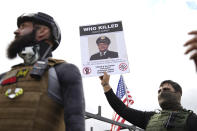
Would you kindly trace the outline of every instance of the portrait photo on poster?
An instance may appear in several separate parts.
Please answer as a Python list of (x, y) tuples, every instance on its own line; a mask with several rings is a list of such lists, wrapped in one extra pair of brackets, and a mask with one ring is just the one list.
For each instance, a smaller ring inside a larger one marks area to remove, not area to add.
[(103, 72), (108, 72), (108, 74), (119, 74), (128, 73), (129, 71), (129, 65), (128, 61), (126, 48), (125, 43), (123, 30), (121, 21), (116, 21), (118, 22), (112, 22), (99, 24), (82, 26), (79, 27), (80, 31), (80, 39), (81, 53), (82, 67), (81, 72), (84, 77), (99, 76), (103, 74)]
[(96, 60), (109, 59), (114, 58), (118, 58), (119, 54), (118, 56), (117, 42), (116, 39), (116, 35), (113, 33), (108, 33), (106, 34), (102, 34), (89, 36), (88, 39), (88, 44), (89, 56), (89, 60), (91, 61)]

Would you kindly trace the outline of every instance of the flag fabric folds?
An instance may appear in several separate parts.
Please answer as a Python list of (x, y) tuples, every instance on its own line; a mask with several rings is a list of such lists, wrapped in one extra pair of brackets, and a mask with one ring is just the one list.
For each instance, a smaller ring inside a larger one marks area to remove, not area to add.
[[(130, 94), (130, 93), (127, 88), (122, 75), (121, 74), (118, 84), (116, 94), (117, 97), (128, 107), (128, 106), (133, 104), (134, 102), (131, 95)], [(112, 119), (112, 120), (122, 123), (126, 122), (124, 121), (126, 120), (121, 117), (115, 112), (114, 113)], [(122, 127), (112, 124), (111, 127), (111, 131), (120, 131), (120, 128)]]

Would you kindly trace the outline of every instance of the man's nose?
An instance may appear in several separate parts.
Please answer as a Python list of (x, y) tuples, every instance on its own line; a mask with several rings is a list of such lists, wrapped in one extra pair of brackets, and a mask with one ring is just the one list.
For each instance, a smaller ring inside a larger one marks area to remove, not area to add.
[(15, 35), (18, 35), (20, 33), (19, 29), (16, 29), (14, 32)]

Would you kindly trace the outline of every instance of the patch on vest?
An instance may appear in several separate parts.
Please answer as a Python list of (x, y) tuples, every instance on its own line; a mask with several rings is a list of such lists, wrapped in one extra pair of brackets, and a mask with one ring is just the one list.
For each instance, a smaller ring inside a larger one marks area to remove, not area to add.
[(1, 85), (5, 85), (9, 84), (16, 83), (16, 76), (13, 76), (13, 77), (6, 79), (2, 81)]
[(27, 69), (22, 69), (18, 71), (16, 75), (17, 79), (19, 77), (25, 77), (27, 74), (29, 70)]
[(8, 72), (3, 79), (1, 83), (1, 85), (5, 85), (9, 84), (16, 83), (16, 75), (18, 71), (17, 70), (13, 70), (15, 71)]
[(7, 73), (3, 79), (1, 83), (2, 86), (3, 84), (3, 86), (8, 84), (12, 84), (17, 82), (17, 78), (21, 78), (27, 76), (27, 75), (29, 71), (28, 69), (22, 69), (18, 70), (14, 70), (10, 72)]
[(17, 88), (13, 89), (9, 89), (5, 92), (5, 96), (6, 96), (11, 99), (13, 99), (23, 94), (23, 89), (21, 88)]

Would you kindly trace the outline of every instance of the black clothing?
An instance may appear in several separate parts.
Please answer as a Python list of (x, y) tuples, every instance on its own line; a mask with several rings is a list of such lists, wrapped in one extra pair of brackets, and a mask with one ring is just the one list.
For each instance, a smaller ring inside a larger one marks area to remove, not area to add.
[[(111, 106), (118, 114), (129, 122), (143, 129), (146, 129), (146, 127), (150, 119), (156, 112), (149, 112), (137, 110), (130, 108), (126, 107), (124, 103), (115, 95), (112, 89), (105, 93), (105, 94), (109, 103)], [(191, 113), (187, 120), (186, 127), (188, 131), (197, 131), (197, 115), (195, 113)]]
[[(48, 88), (49, 97), (50, 97), (55, 101), (60, 104), (64, 107), (64, 119), (66, 127), (65, 131), (85, 131), (85, 121), (84, 117), (85, 113), (85, 104), (83, 91), (82, 80), (81, 75), (78, 69), (75, 65), (67, 63), (61, 63), (63, 64), (59, 64), (54, 67), (57, 75), (57, 80), (60, 86), (60, 88)], [(4, 74), (0, 74), (0, 83), (1, 85), (1, 80), (3, 76), (5, 73)], [(59, 92), (57, 93), (53, 93), (54, 90), (59, 90), (54, 92)], [(57, 101), (60, 100), (56, 98), (60, 98), (61, 101)]]
[(110, 51), (106, 51), (106, 53), (105, 54), (101, 56), (100, 53), (100, 52), (95, 54), (90, 57), (90, 60), (98, 60), (103, 59), (114, 58), (118, 58), (118, 53), (116, 52)]
[(75, 65), (63, 63), (64, 64), (62, 64), (55, 66), (55, 68), (60, 85), (61, 86), (62, 94), (60, 94), (63, 98), (64, 114), (64, 118), (66, 125), (66, 131), (85, 131), (85, 121), (84, 117), (85, 113), (85, 104), (83, 92), (82, 81), (81, 75), (78, 69)]

